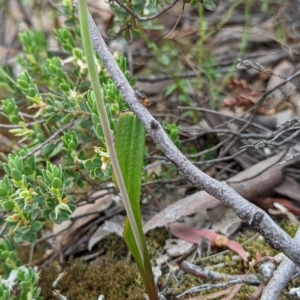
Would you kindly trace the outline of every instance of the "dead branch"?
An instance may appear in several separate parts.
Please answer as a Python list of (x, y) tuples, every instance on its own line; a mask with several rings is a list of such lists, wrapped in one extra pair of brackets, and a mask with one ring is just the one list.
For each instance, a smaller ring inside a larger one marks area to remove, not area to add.
[(194, 265), (186, 261), (182, 261), (180, 265), (180, 269), (188, 273), (203, 279), (214, 281), (225, 281), (241, 279), (246, 283), (254, 284), (259, 285), (260, 282), (255, 275), (252, 274), (248, 275), (237, 275), (225, 274), (218, 272), (210, 270), (200, 266)]
[[(264, 288), (261, 300), (276, 299), (278, 299), (282, 291), (288, 284), (296, 269), (296, 266), (293, 261), (286, 257), (284, 257), (284, 258), (276, 272), (274, 272), (273, 276), (270, 280), (265, 288)], [(299, 243), (300, 237), (300, 232), (299, 227), (295, 236), (294, 241)]]

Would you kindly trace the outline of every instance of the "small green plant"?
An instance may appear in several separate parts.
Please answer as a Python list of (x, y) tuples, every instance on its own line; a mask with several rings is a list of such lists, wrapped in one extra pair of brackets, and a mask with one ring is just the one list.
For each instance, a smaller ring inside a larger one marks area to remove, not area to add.
[(170, 124), (165, 121), (163, 121), (163, 126), (167, 132), (170, 138), (176, 146), (179, 146), (180, 140), (179, 141), (180, 126), (178, 126), (174, 124)]
[(158, 299), (158, 292), (155, 284), (143, 231), (139, 206), (140, 196), (140, 188), (142, 173), (144, 149), (145, 137), (145, 131), (141, 123), (133, 113), (126, 113), (121, 115), (118, 121), (115, 146), (112, 144), (113, 139), (111, 131), (113, 125), (109, 121), (109, 116), (106, 109), (104, 101), (104, 97), (97, 74), (94, 61), (94, 56), (88, 23), (88, 15), (87, 6), (84, 0), (79, 0), (79, 16), (84, 47), (87, 57), (88, 67), (90, 74), (95, 98), (95, 102), (97, 108), (99, 117), (96, 124), (94, 123), (95, 129), (101, 124), (105, 140), (100, 140), (106, 145), (113, 168), (114, 172), (114, 178), (120, 190), (127, 214), (123, 236), (131, 252), (137, 263), (149, 297), (152, 300)]

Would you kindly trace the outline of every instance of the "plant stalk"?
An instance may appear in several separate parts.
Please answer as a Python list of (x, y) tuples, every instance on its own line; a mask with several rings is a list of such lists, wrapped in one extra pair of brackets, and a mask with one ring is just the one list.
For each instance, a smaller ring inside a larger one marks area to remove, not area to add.
[(95, 97), (99, 116), (100, 118), (106, 142), (106, 145), (110, 156), (116, 179), (118, 186), (120, 190), (127, 215), (142, 259), (144, 266), (144, 253), (141, 241), (137, 224), (136, 224), (132, 208), (129, 199), (128, 194), (126, 189), (114, 146), (113, 139), (105, 106), (103, 94), (101, 90), (101, 86), (98, 78), (98, 74), (96, 69), (96, 65), (89, 28), (89, 19), (86, 1), (84, 0), (78, 0), (78, 12), (83, 45), (85, 52), (87, 60), (88, 68)]

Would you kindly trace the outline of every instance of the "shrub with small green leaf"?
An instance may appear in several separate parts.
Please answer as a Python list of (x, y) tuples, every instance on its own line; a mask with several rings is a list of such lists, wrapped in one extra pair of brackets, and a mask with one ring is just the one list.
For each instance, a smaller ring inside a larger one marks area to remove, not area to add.
[[(32, 268), (28, 268), (23, 265), (17, 256), (13, 246), (9, 239), (5, 239), (4, 241), (0, 243), (0, 258), (2, 271), (2, 275), (0, 279), (0, 300), (16, 299), (29, 300), (29, 299), (42, 300), (40, 296), (41, 289), (36, 286), (38, 281), (38, 275)], [(19, 295), (18, 297), (15, 295)]]
[[(1, 112), (15, 127), (9, 130), (18, 140), (20, 148), (7, 155), (2, 154), (2, 168), (5, 174), (0, 181), (0, 211), (7, 223), (2, 235), (11, 237), (1, 244), (0, 260), (3, 270), (0, 286), (0, 299), (11, 299), (18, 294), (17, 299), (39, 299), (39, 290), (35, 287), (38, 277), (32, 269), (23, 268), (14, 251), (14, 245), (26, 242), (35, 243), (47, 219), (59, 224), (69, 219), (75, 208), (73, 191), (77, 189), (88, 189), (90, 180), (109, 181), (112, 175), (112, 170), (104, 139), (101, 125), (90, 88), (90, 82), (87, 76), (86, 62), (82, 50), (75, 45), (81, 46), (77, 27), (71, 29), (65, 27), (55, 31), (57, 39), (68, 56), (64, 59), (53, 57), (46, 49), (46, 36), (41, 32), (25, 32), (19, 35), (24, 53), (17, 59), (23, 70), (16, 79), (8, 70), (1, 70), (1, 77), (4, 81), (3, 86), (12, 87), (11, 96), (1, 100)], [(97, 60), (100, 80), (102, 84), (112, 132), (115, 131), (118, 116), (121, 111), (129, 109), (99, 60)], [(130, 79), (125, 58), (121, 55), (116, 61), (133, 86), (136, 79)], [(10, 287), (20, 285), (20, 291)], [(70, 19), (77, 21), (71, 14)], [(7, 95), (11, 90), (7, 89)], [(56, 164), (52, 162), (55, 158)]]

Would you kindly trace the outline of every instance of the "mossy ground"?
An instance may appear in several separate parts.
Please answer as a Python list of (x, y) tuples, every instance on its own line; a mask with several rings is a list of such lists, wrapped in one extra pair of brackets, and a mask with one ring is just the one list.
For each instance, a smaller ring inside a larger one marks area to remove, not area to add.
[[(57, 262), (52, 263), (51, 267), (43, 268), (40, 274), (39, 286), (41, 287), (43, 296), (45, 300), (54, 300), (58, 299), (55, 295), (55, 290), (59, 291), (60, 294), (66, 296), (70, 300), (96, 300), (102, 293), (105, 297), (105, 300), (117, 300), (121, 299), (136, 300), (146, 300), (144, 286), (136, 265), (130, 258), (127, 248), (122, 238), (113, 235), (98, 243), (97, 248), (103, 250), (103, 254), (94, 261), (84, 262), (82, 258), (71, 258), (65, 267), (61, 268)], [(249, 270), (249, 264), (245, 265), (244, 262), (231, 251), (226, 250), (223, 252), (219, 253), (197, 259), (194, 263), (221, 273), (230, 274), (246, 274)], [(167, 299), (175, 299), (174, 296), (194, 287), (206, 284), (217, 284), (191, 275), (185, 274), (181, 271), (173, 271), (166, 265), (163, 276), (158, 281), (159, 291), (167, 287), (172, 291), (173, 296), (167, 297)], [(268, 246), (262, 237), (254, 232), (247, 230), (237, 236), (236, 240), (241, 243), (249, 254), (249, 260), (252, 261), (259, 257), (276, 255), (277, 251)], [(147, 242), (150, 247), (150, 255), (153, 259), (160, 253), (162, 253), (163, 245), (170, 234), (165, 230), (160, 229), (151, 231), (147, 235)], [(234, 299), (246, 300), (255, 290), (254, 286), (243, 285)], [(294, 236), (297, 226), (291, 224), (286, 221), (281, 223), (281, 227), (292, 236)], [(28, 257), (28, 249), (22, 247), (19, 252), (23, 260), (26, 261)], [(52, 287), (53, 282), (56, 280), (60, 272), (65, 272), (55, 288)], [(289, 288), (299, 286), (300, 280), (296, 279), (290, 283)], [(36, 249), (34, 255), (34, 259), (41, 257), (41, 249)], [(208, 295), (220, 289), (210, 289), (201, 295)], [(196, 293), (181, 299), (187, 299), (190, 297), (200, 295)], [(278, 299), (283, 300), (289, 299), (288, 297), (283, 295)], [(253, 269), (258, 273), (258, 266)]]
[[(75, 258), (71, 259), (63, 270), (64, 274), (55, 288), (62, 295), (67, 296), (69, 300), (96, 300), (100, 295), (104, 295), (106, 299), (117, 299), (140, 300), (145, 299), (144, 287), (136, 265), (132, 261), (128, 259), (128, 250), (123, 240), (116, 236), (112, 235), (98, 244), (98, 251), (100, 247), (104, 254), (91, 262), (85, 262), (80, 258)], [(42, 295), (45, 300), (53, 300), (58, 299), (55, 295), (54, 287), (52, 289), (52, 284), (59, 274), (58, 269), (54, 264), (42, 270), (39, 284), (42, 289)]]

